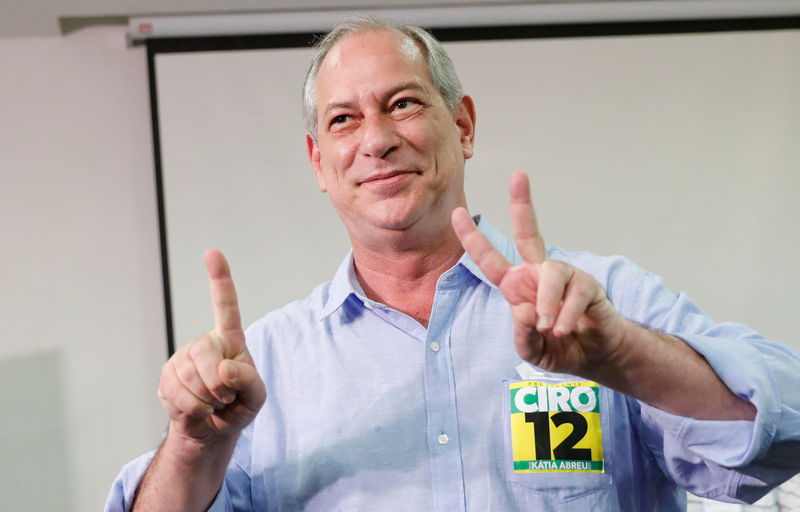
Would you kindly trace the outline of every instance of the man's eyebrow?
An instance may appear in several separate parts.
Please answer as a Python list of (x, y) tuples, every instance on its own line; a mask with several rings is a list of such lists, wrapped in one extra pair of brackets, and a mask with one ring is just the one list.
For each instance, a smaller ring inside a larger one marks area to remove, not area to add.
[(421, 92), (427, 92), (426, 88), (422, 84), (417, 81), (409, 81), (404, 83), (399, 84), (391, 88), (387, 91), (385, 95), (387, 98), (392, 96), (401, 91), (406, 90), (413, 90)]
[(344, 101), (342, 102), (331, 102), (326, 105), (323, 114), (326, 114), (332, 110), (339, 108), (351, 108), (353, 105), (353, 103), (348, 101)]

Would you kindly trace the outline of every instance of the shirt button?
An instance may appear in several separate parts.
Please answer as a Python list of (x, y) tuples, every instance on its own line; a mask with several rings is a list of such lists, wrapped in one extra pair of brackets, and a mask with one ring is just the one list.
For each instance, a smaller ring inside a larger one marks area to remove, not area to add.
[(440, 434), (437, 439), (438, 443), (441, 445), (447, 445), (449, 441), (449, 437), (445, 434)]
[(435, 341), (430, 343), (430, 349), (434, 352), (438, 352), (440, 349), (440, 345), (436, 342)]

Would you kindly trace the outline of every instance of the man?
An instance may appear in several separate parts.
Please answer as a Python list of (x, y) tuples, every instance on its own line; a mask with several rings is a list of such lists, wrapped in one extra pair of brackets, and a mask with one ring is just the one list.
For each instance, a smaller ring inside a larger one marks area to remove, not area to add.
[[(449, 59), (435, 40), (421, 30), (372, 19), (343, 21), (320, 43), (305, 86), (309, 156), (321, 190), (328, 193), (350, 236), (352, 250), (331, 282), (321, 285), (309, 297), (270, 314), (243, 332), (230, 271), (220, 252), (206, 253), (216, 328), (180, 350), (164, 365), (158, 394), (171, 421), (159, 452), (128, 464), (112, 490), (106, 509), (165, 510), (659, 510), (685, 509), (683, 487), (713, 498), (753, 501), (798, 470), (799, 405), (790, 392), (797, 383), (798, 356), (739, 325), (715, 325), (682, 295), (671, 295), (656, 278), (625, 260), (546, 248), (538, 230), (526, 175), (514, 173), (509, 189), (516, 250), (481, 218), (478, 228), (465, 210), (464, 162), (472, 156), (476, 114), (471, 98), (463, 94)], [(794, 447), (794, 455), (779, 456), (784, 447)]]

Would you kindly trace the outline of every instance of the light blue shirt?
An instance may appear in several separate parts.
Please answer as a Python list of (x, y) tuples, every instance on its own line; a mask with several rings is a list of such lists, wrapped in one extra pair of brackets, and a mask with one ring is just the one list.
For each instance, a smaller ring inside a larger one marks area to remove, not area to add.
[[(508, 304), (467, 255), (439, 278), (428, 328), (406, 315), (367, 299), (356, 278), (351, 254), (347, 256), (332, 281), (318, 286), (309, 297), (268, 314), (247, 329), (247, 343), (268, 391), (268, 399), (254, 422), (243, 432), (212, 510), (351, 511), (363, 510), (512, 511), (519, 510), (684, 511), (686, 498), (680, 486), (702, 496), (727, 500), (754, 500), (800, 469), (800, 357), (785, 346), (766, 341), (750, 329), (736, 324), (715, 324), (683, 294), (671, 294), (659, 279), (623, 258), (549, 248), (549, 257), (571, 263), (593, 275), (606, 289), (611, 302), (624, 317), (680, 337), (705, 356), (722, 380), (739, 396), (751, 401), (759, 410), (755, 421), (700, 421), (672, 415), (600, 386), (597, 396), (604, 462), (603, 473), (564, 472), (515, 472), (512, 460), (510, 385), (523, 380), (516, 369), (521, 362), (511, 343), (512, 321)], [(139, 481), (152, 457), (151, 453), (128, 464), (113, 485), (105, 510), (127, 510)], [(482, 219), (479, 227), (510, 261), (520, 262), (514, 246)]]

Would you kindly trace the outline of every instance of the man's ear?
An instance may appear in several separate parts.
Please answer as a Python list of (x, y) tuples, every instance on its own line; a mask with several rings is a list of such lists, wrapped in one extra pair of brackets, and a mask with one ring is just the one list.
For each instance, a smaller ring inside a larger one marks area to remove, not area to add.
[(457, 127), (459, 128), (460, 138), (463, 154), (465, 159), (470, 159), (474, 152), (474, 141), (475, 133), (476, 113), (474, 103), (471, 97), (467, 95), (463, 95), (454, 111), (454, 116)]
[(306, 139), (308, 155), (316, 176), (320, 190), (323, 192), (327, 192), (327, 187), (326, 187), (320, 161), (321, 155), (317, 144), (308, 133)]

